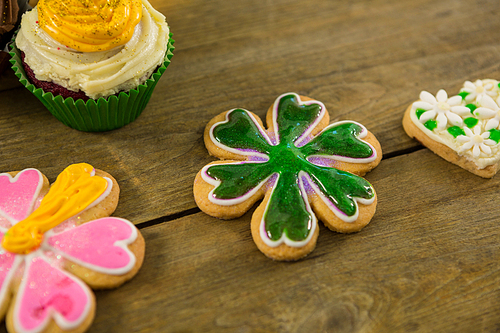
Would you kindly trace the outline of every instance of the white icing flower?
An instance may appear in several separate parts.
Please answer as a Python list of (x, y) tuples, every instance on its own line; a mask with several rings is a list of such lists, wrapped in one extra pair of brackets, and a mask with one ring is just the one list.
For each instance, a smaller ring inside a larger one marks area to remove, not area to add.
[(466, 102), (471, 102), (475, 100), (480, 103), (483, 97), (488, 96), (495, 98), (498, 96), (498, 87), (495, 80), (491, 80), (485, 79), (487, 80), (477, 80), (473, 83), (470, 81), (466, 81), (463, 88), (462, 88), (461, 92), (466, 92), (469, 94), (465, 98)]
[(437, 122), (437, 128), (442, 131), (446, 126), (448, 122), (452, 125), (457, 126), (463, 126), (463, 121), (461, 116), (465, 116), (470, 115), (470, 109), (464, 106), (460, 105), (462, 101), (462, 97), (457, 95), (449, 98), (445, 90), (440, 89), (435, 97), (427, 91), (422, 91), (420, 94), (420, 101), (413, 103), (413, 108), (414, 110), (418, 109), (425, 110), (420, 116), (419, 120), (423, 123), (436, 118)]
[(472, 132), (469, 128), (465, 127), (463, 129), (466, 135), (460, 135), (456, 138), (458, 142), (463, 143), (460, 152), (463, 152), (472, 149), (473, 157), (477, 158), (480, 155), (481, 151), (487, 155), (491, 154), (491, 149), (489, 146), (495, 145), (497, 143), (493, 140), (489, 139), (491, 133), (487, 131), (482, 133), (480, 126), (475, 126)]
[(485, 126), (485, 130), (489, 130), (498, 127), (500, 123), (500, 109), (496, 102), (489, 96), (485, 95), (482, 99), (480, 103), (480, 107), (474, 110), (474, 115), (481, 119), (489, 119)]

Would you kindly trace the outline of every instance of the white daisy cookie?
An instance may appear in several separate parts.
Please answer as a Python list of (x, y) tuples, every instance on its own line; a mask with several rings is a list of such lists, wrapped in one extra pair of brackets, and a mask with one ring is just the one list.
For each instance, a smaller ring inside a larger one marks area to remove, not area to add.
[(439, 156), (475, 174), (485, 178), (490, 178), (494, 176), (499, 168), (500, 160), (500, 89), (498, 80), (484, 79), (485, 80), (466, 81), (456, 96), (450, 96), (443, 88), (434, 95), (426, 91), (422, 91), (419, 96), (419, 100), (413, 103), (407, 108), (403, 121), (403, 127), (409, 136), (416, 139)]

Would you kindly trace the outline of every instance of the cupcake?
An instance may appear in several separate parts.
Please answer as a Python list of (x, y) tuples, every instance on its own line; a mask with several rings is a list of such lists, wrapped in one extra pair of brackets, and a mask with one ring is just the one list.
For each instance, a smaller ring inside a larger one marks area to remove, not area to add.
[(12, 58), (13, 68), (20, 80), (49, 110), (53, 115), (65, 124), (76, 129), (86, 131), (105, 131), (121, 127), (135, 120), (145, 107), (157, 82), (170, 62), (172, 56), (173, 42), (165, 17), (151, 6), (147, 0), (40, 0), (34, 9), (24, 14), (13, 47)]
[(10, 57), (7, 49), (6, 44), (11, 41), (14, 32), (19, 22), (19, 18), (22, 13), (36, 5), (37, 1), (33, 0), (29, 1), (25, 0), (0, 0), (0, 73), (1, 75), (8, 66)]
[(17, 0), (0, 0), (0, 46), (5, 44), (7, 39), (9, 38), (9, 34), (14, 28), (18, 18), (19, 6)]
[(3, 51), (6, 43), (11, 36), (11, 32), (14, 28), (17, 20), (19, 9), (18, 5), (17, 0), (12, 1), (10, 0), (0, 0), (0, 74), (2, 73), (8, 64), (7, 60), (8, 58), (7, 53)]

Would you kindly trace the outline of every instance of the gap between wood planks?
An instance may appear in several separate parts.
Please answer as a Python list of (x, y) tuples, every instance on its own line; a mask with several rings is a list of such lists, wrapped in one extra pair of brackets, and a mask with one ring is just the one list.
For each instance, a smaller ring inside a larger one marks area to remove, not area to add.
[[(145, 228), (159, 224), (172, 221), (186, 216), (197, 214), (202, 211), (197, 207), (189, 209), (171, 215), (165, 216), (148, 221), (137, 224), (136, 226), (139, 230)], [(383, 155), (382, 161), (399, 156), (412, 153), (420, 150), (425, 148), (423, 145), (416, 146), (389, 153)]]

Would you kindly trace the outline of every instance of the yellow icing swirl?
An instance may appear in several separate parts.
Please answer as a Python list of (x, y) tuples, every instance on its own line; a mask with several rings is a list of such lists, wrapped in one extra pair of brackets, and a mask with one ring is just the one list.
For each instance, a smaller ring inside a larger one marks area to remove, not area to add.
[(37, 249), (40, 245), (43, 239), (43, 234), (68, 219), (76, 215), (84, 210), (97, 200), (105, 191), (108, 185), (107, 179), (97, 176), (92, 176), (93, 168), (91, 165), (85, 163), (69, 165), (57, 178), (55, 182), (41, 202), (39, 207), (25, 219), (20, 221), (9, 229), (2, 240), (2, 247), (9, 252), (21, 254), (27, 254)]
[(41, 28), (57, 41), (65, 46), (83, 52), (96, 52), (108, 50), (127, 43), (132, 38), (135, 27), (142, 19), (142, 0), (40, 0), (37, 6), (38, 10), (38, 22)]

